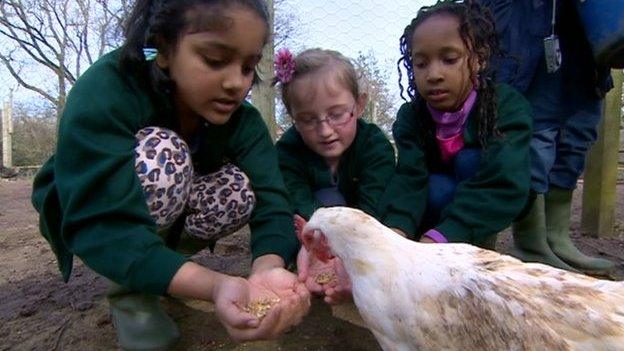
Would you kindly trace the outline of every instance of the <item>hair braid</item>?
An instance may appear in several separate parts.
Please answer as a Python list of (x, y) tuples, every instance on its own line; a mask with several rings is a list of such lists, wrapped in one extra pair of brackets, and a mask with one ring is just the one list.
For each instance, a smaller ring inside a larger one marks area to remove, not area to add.
[[(411, 44), (410, 42), (414, 32), (414, 30), (418, 22), (418, 17), (415, 17), (405, 29), (403, 34), (400, 39), (400, 47), (401, 57), (397, 62), (397, 68), (399, 76), (400, 97), (407, 101), (403, 95), (406, 91), (411, 100), (414, 100), (416, 96), (416, 88), (414, 82), (414, 74), (412, 66), (411, 51)], [(402, 83), (402, 78), (403, 74), (401, 68), (402, 67), (405, 69), (408, 81), (407, 88), (404, 87)]]
[(490, 11), (473, 0), (468, 0), (465, 2), (466, 10), (462, 25), (464, 28), (460, 30), (466, 44), (471, 45), (474, 56), (478, 63), (480, 68), (477, 74), (477, 91), (482, 101), (479, 105), (478, 137), (481, 147), (485, 148), (488, 137), (492, 136), (499, 138), (503, 136), (496, 127), (498, 107), (498, 101), (493, 78), (494, 74), (492, 67), (489, 63), (491, 57), (500, 55), (500, 51), (498, 39), (494, 24), (494, 21)]

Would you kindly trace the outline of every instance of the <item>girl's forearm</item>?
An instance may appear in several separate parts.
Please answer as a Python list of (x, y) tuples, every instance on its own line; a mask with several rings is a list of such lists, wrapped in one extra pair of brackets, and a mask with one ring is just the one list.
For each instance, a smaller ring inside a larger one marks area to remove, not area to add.
[(181, 297), (213, 301), (213, 293), (216, 287), (229, 276), (216, 272), (192, 262), (188, 262), (183, 264), (174, 276), (169, 285), (167, 292), (168, 294)]
[(280, 256), (273, 254), (269, 254), (258, 257), (254, 260), (252, 264), (251, 273), (253, 273), (268, 269), (277, 268), (284, 268), (285, 264), (284, 260)]

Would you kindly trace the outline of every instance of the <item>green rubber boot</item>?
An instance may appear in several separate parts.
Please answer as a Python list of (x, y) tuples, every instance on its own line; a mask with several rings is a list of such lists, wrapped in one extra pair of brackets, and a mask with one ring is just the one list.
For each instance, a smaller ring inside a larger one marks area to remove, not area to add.
[(570, 228), (571, 206), (573, 191), (564, 189), (551, 187), (549, 191), (545, 196), (545, 206), (547, 237), (550, 246), (552, 250), (557, 256), (570, 265), (580, 270), (598, 273), (605, 273), (615, 268), (615, 264), (609, 260), (588, 256), (579, 251), (573, 243), (570, 237)]
[(544, 195), (538, 194), (529, 211), (526, 216), (512, 224), (512, 229), (514, 245), (510, 252), (511, 255), (525, 262), (537, 262), (546, 264), (554, 267), (572, 271), (577, 271), (567, 264), (554, 254), (548, 244), (545, 221), (544, 200)]
[(107, 297), (109, 302), (112, 321), (117, 333), (119, 345), (125, 350), (169, 350), (175, 345), (180, 336), (178, 329), (175, 323), (162, 308), (159, 301), (160, 296), (133, 292), (110, 281)]

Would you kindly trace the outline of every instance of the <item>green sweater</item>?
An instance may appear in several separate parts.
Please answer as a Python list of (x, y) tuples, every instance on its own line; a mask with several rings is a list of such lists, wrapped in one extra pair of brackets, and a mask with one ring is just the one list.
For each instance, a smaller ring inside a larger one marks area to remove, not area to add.
[[(358, 208), (374, 216), (379, 218), (378, 202), (386, 187), (388, 180), (393, 175), (395, 162), (393, 149), (387, 138), (377, 126), (358, 119), (356, 136), (353, 142), (341, 157), (337, 172), (337, 183), (340, 193), (344, 196), (348, 206)], [(307, 147), (300, 135), (295, 128), (291, 127), (280, 139), (276, 145), (278, 151), (279, 163), (285, 183), (289, 191), (292, 206), (295, 212), (308, 219), (317, 208), (321, 207), (314, 195), (315, 190), (332, 186), (332, 176), (329, 168), (322, 157)]]
[[(474, 176), (459, 183), (453, 200), (442, 212), (439, 224), (434, 228), (440, 232), (451, 242), (478, 242), (506, 228), (518, 214), (525, 204), (529, 193), (530, 177), (529, 148), (532, 133), (531, 110), (526, 100), (510, 86), (500, 85), (496, 89), (499, 103), (497, 127), (504, 137), (489, 137), (482, 158), (480, 168)], [(383, 221), (387, 226), (399, 228), (410, 235), (417, 234), (427, 201), (429, 173), (438, 171), (441, 166), (439, 151), (433, 135), (423, 141), (418, 129), (418, 119), (431, 118), (428, 109), (422, 105), (417, 116), (414, 107), (409, 102), (400, 107), (393, 129), (394, 137), (398, 151), (398, 159), (397, 170), (382, 200), (382, 205), (386, 210)], [(466, 127), (463, 134), (465, 147), (481, 148), (478, 139), (476, 117), (479, 101), (478, 99), (468, 118)]]
[[(144, 127), (157, 125), (166, 126), (174, 113), (167, 107), (166, 98), (153, 96), (134, 75), (121, 71), (118, 64), (118, 50), (103, 57), (83, 74), (70, 92), (60, 124), (56, 154), (49, 159), (35, 179), (32, 200), (34, 206), (40, 214), (40, 228), (56, 255), (65, 281), (70, 277), (74, 253), (95, 271), (113, 281), (137, 291), (161, 294), (165, 292), (171, 280), (186, 258), (168, 247), (157, 233), (157, 226), (150, 216), (139, 179), (135, 172), (135, 134)], [(287, 263), (291, 263), (298, 248), (285, 186), (279, 174), (277, 156), (266, 126), (257, 110), (245, 101), (225, 125), (205, 127), (205, 136), (193, 158), (196, 172), (205, 173), (215, 171), (226, 162), (232, 162), (249, 176), (257, 201), (250, 220), (252, 253), (254, 258), (267, 254), (279, 254)]]

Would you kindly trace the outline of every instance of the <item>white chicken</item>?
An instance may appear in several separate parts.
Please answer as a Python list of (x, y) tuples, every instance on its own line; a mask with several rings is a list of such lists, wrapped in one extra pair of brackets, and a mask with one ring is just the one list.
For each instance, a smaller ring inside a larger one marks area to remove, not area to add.
[(304, 244), (313, 255), (323, 261), (335, 254), (341, 259), (351, 280), (354, 301), (362, 317), (384, 350), (624, 350), (624, 282), (605, 281), (535, 263), (524, 263), (514, 258), (467, 244), (423, 244), (406, 239), (359, 210), (343, 207), (317, 209), (305, 227), (303, 234)]

